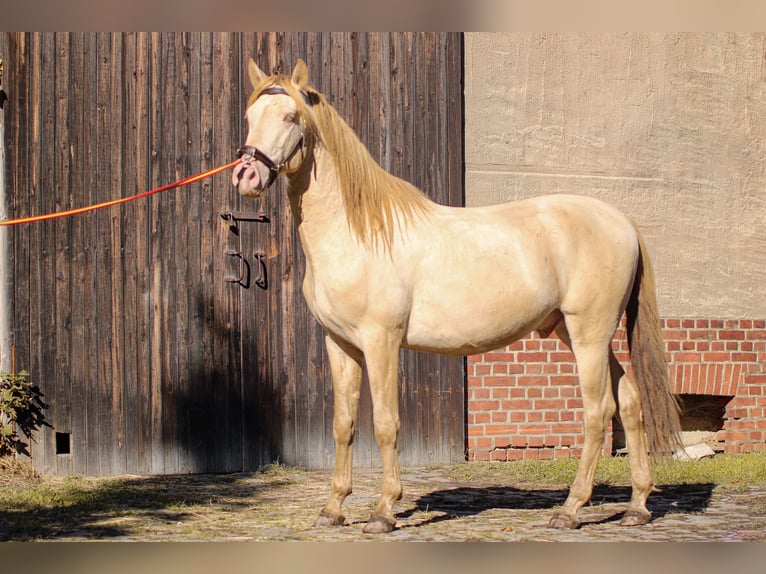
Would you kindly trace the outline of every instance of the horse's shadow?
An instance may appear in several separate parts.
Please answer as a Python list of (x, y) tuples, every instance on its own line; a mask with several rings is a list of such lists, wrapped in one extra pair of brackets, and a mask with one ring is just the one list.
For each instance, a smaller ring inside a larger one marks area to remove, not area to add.
[[(551, 510), (563, 504), (568, 494), (568, 490), (523, 489), (499, 486), (463, 487), (433, 491), (415, 500), (415, 506), (397, 514), (397, 519), (402, 520), (412, 517), (417, 511), (432, 514), (428, 519), (418, 522), (417, 526), (421, 526), (468, 516), (476, 515), (488, 510), (497, 509), (520, 510)], [(655, 520), (673, 513), (695, 513), (704, 511), (708, 507), (715, 484), (663, 485), (648, 498), (647, 507)], [(618, 504), (624, 507), (604, 518), (602, 512), (597, 519), (589, 519), (586, 504), (581, 517), (582, 525), (606, 523), (620, 521), (631, 495), (631, 487), (598, 485), (594, 489), (589, 505)]]

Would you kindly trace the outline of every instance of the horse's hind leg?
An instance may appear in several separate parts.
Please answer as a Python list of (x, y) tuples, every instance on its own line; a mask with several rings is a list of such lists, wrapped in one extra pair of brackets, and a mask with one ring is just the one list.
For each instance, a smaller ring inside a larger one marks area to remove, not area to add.
[(342, 503), (352, 490), (352, 446), (358, 420), (358, 408), (361, 384), (361, 354), (354, 356), (354, 349), (345, 348), (327, 335), (326, 344), (333, 380), (334, 409), (333, 430), (336, 450), (334, 472), (329, 499), (316, 521), (314, 526), (335, 526), (344, 524), (345, 518), (341, 511)]
[(573, 333), (572, 323), (577, 323), (570, 318), (565, 329), (561, 323), (556, 329), (560, 338), (572, 348), (578, 365), (583, 406), (585, 440), (575, 479), (565, 502), (554, 514), (549, 523), (552, 528), (578, 528), (577, 511), (591, 498), (596, 468), (604, 440), (607, 427), (615, 411), (616, 406), (609, 383), (609, 363), (610, 343), (606, 337), (592, 337), (597, 342), (591, 342), (592, 333)]
[(644, 429), (641, 414), (641, 405), (638, 387), (631, 377), (627, 374), (610, 351), (610, 373), (615, 394), (618, 398), (619, 414), (625, 433), (630, 465), (632, 486), (632, 494), (630, 503), (620, 525), (629, 526), (642, 525), (650, 520), (651, 514), (646, 507), (646, 501), (653, 488), (651, 472)]

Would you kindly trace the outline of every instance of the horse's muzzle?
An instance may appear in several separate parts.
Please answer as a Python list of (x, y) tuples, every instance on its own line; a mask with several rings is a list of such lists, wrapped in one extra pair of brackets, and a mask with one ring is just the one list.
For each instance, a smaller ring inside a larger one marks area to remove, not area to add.
[(241, 195), (249, 197), (259, 197), (263, 192), (265, 188), (263, 175), (261, 171), (268, 171), (268, 169), (253, 158), (243, 157), (242, 161), (235, 166), (232, 173), (232, 184), (236, 187)]

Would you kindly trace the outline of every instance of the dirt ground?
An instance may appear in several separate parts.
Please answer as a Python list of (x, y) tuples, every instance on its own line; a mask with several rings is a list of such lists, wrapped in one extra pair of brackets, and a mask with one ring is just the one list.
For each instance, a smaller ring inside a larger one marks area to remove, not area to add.
[(451, 467), (402, 469), (403, 498), (396, 506), (397, 527), (391, 534), (372, 536), (361, 531), (377, 500), (381, 475), (378, 469), (356, 469), (354, 475), (354, 492), (345, 502), (346, 526), (331, 528), (314, 528), (313, 522), (324, 503), (330, 484), (330, 471), (309, 471), (279, 466), (258, 473), (94, 479), (70, 477), (53, 483), (48, 478), (40, 484), (37, 501), (0, 506), (0, 541), (54, 540), (59, 541), (107, 540), (112, 541), (580, 541), (766, 541), (766, 484), (727, 489), (712, 484), (666, 485), (651, 496), (648, 505), (654, 520), (642, 527), (627, 528), (618, 526), (631, 492), (627, 486), (596, 486), (591, 503), (581, 510), (582, 527), (571, 531), (554, 530), (546, 525), (553, 509), (564, 502), (568, 490), (544, 488), (531, 484), (504, 484), (494, 479), (460, 480)]

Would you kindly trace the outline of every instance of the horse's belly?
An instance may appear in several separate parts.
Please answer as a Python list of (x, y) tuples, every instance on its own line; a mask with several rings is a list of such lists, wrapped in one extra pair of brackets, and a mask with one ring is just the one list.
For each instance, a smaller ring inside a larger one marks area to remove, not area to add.
[(558, 313), (555, 301), (541, 299), (536, 297), (525, 299), (526, 303), (520, 305), (518, 300), (488, 301), (487, 294), (473, 293), (470, 300), (458, 305), (431, 305), (428, 309), (414, 305), (404, 341), (404, 347), (418, 350), (460, 355), (467, 355), (484, 352), (504, 346), (527, 335), (531, 330), (552, 328)]

